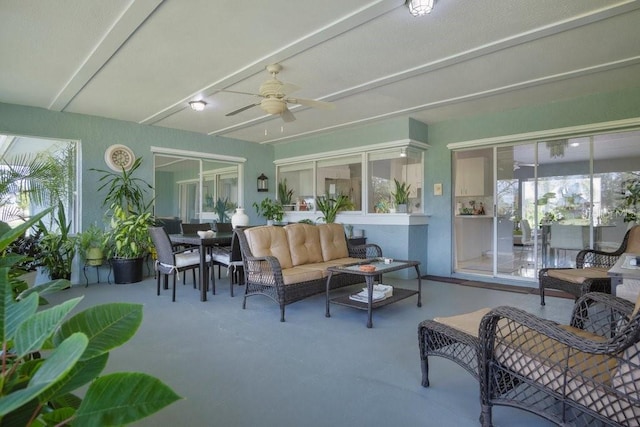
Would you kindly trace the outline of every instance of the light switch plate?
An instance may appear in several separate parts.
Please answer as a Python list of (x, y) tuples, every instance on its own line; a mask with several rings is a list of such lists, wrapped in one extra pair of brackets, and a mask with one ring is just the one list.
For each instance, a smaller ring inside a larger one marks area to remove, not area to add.
[(434, 186), (434, 195), (437, 196), (441, 196), (442, 194), (442, 183), (435, 183)]

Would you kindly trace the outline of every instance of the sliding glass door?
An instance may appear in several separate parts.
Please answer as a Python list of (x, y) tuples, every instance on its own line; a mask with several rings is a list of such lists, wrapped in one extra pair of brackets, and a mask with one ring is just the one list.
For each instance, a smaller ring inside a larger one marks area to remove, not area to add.
[[(628, 227), (638, 220), (640, 205), (640, 131), (582, 137), (536, 141), (454, 152), (454, 271), (460, 273), (514, 277), (535, 281), (540, 267), (571, 267), (575, 265), (575, 257), (580, 249), (591, 248), (610, 251), (618, 248)], [(478, 202), (482, 202), (485, 214), (479, 214)], [(477, 177), (492, 178), (488, 185)]]

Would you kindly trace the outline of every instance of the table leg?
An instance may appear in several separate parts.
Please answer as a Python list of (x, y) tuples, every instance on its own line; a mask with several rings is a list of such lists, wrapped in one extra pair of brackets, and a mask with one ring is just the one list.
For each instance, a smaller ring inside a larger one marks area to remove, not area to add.
[(367, 307), (368, 315), (367, 328), (372, 328), (373, 324), (372, 323), (372, 315), (373, 289), (374, 276), (370, 276), (369, 275), (365, 276), (368, 292), (368, 309)]
[(200, 248), (200, 283), (201, 297), (201, 301), (207, 301), (208, 277), (208, 270), (206, 260), (206, 246), (201, 243)]
[(418, 301), (417, 306), (420, 307), (422, 306), (421, 299), (421, 275), (418, 264), (415, 267), (417, 273), (418, 283)]
[(326, 285), (326, 310), (325, 317), (330, 317), (330, 289), (330, 284), (332, 276), (332, 272), (329, 272), (328, 275)]

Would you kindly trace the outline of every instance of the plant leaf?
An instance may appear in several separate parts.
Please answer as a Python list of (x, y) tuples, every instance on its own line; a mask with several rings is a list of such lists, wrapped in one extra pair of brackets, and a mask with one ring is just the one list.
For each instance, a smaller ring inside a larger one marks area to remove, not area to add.
[(40, 396), (40, 402), (46, 402), (52, 400), (57, 400), (61, 399), (69, 393), (86, 384), (98, 377), (105, 367), (110, 353), (105, 353), (89, 360), (79, 360), (68, 374), (47, 391)]
[(126, 303), (109, 303), (88, 308), (84, 311), (77, 314), (63, 324), (54, 336), (54, 345), (63, 340), (75, 332), (82, 332), (89, 338), (89, 344), (81, 360), (90, 359), (121, 345), (134, 335), (142, 321), (142, 305)]
[(0, 332), (3, 342), (12, 340), (19, 325), (37, 312), (38, 305), (38, 294), (33, 294), (19, 302), (15, 302), (9, 279), (9, 268), (0, 268)]
[(134, 422), (159, 410), (181, 398), (169, 387), (158, 379), (143, 373), (114, 373), (98, 378), (92, 383), (87, 392), (73, 422), (73, 426), (91, 426), (120, 425)]
[(1, 417), (25, 404), (45, 391), (72, 369), (73, 366), (79, 359), (84, 352), (88, 344), (88, 339), (83, 333), (75, 333), (62, 342), (49, 356), (35, 373), (26, 388), (21, 390), (15, 391), (10, 394), (0, 398), (0, 417)]
[(20, 324), (16, 331), (14, 339), (14, 344), (17, 357), (21, 358), (32, 352), (40, 350), (46, 339), (51, 336), (71, 310), (81, 301), (83, 297), (79, 297), (64, 302), (51, 308), (36, 313)]

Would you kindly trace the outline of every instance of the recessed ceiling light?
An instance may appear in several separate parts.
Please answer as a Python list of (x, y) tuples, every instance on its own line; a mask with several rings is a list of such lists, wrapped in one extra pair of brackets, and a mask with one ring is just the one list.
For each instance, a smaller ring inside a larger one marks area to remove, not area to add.
[(570, 147), (577, 147), (581, 144), (578, 142), (572, 142), (571, 144), (570, 142)]

